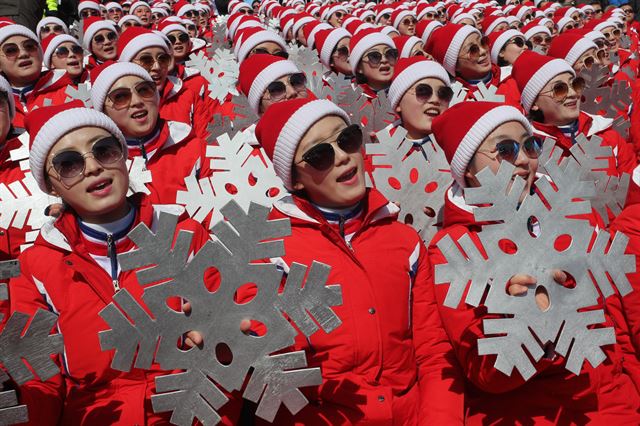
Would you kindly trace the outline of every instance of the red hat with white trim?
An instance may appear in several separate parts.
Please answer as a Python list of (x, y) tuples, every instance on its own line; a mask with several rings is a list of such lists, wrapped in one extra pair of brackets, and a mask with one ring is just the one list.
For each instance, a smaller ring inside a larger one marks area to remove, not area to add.
[(573, 66), (582, 55), (591, 49), (597, 49), (597, 45), (591, 40), (579, 34), (573, 33), (563, 33), (556, 36), (552, 42), (548, 52), (548, 56), (563, 59)]
[(319, 53), (320, 61), (329, 69), (331, 65), (331, 56), (336, 47), (341, 40), (346, 38), (350, 38), (351, 34), (346, 30), (342, 28), (335, 28), (331, 29), (325, 29), (318, 32), (315, 37), (316, 49)]
[(416, 83), (421, 80), (427, 78), (435, 78), (441, 80), (445, 85), (450, 86), (450, 78), (446, 70), (438, 63), (427, 59), (423, 57), (413, 57), (409, 58), (402, 58), (398, 60), (395, 67), (391, 85), (388, 92), (388, 97), (393, 109), (397, 107), (405, 93)]
[(410, 36), (401, 35), (392, 39), (399, 53), (399, 58), (409, 58), (414, 47), (419, 43), (423, 43), (421, 39), (415, 36)]
[(109, 30), (117, 34), (117, 30), (113, 21), (105, 20), (100, 17), (88, 17), (83, 20), (83, 26), (84, 30), (82, 43), (85, 50), (91, 52), (91, 42), (96, 34), (100, 31), (105, 30)]
[(118, 62), (130, 62), (141, 50), (151, 47), (159, 47), (165, 50), (166, 53), (171, 54), (170, 50), (165, 40), (160, 34), (143, 27), (131, 27), (123, 32), (118, 42)]
[(42, 40), (43, 56), (43, 65), (47, 68), (51, 69), (51, 60), (52, 56), (57, 48), (62, 44), (66, 42), (70, 42), (80, 47), (78, 40), (74, 37), (70, 35), (66, 34), (51, 34)]
[(359, 63), (366, 51), (377, 45), (385, 45), (391, 48), (395, 48), (393, 41), (389, 36), (381, 33), (379, 29), (375, 28), (376, 29), (366, 29), (359, 32), (352, 37), (350, 43), (350, 64), (355, 75)]
[(474, 27), (469, 25), (449, 24), (439, 28), (433, 32), (426, 46), (427, 52), (431, 54), (451, 75), (455, 75), (456, 66), (460, 50), (465, 41), (470, 35), (475, 34), (480, 35), (480, 31)]

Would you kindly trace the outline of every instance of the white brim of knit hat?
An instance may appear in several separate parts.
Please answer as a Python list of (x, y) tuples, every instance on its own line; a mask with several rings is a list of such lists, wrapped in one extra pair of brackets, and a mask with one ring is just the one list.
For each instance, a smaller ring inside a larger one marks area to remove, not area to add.
[(443, 26), (443, 24), (437, 21), (431, 21), (426, 27), (422, 34), (421, 38), (424, 44), (426, 45), (428, 41), (429, 38), (434, 31), (434, 30)]
[(544, 33), (551, 37), (551, 33), (550, 29), (546, 26), (535, 26), (524, 32), (525, 38), (528, 42), (534, 35), (541, 33)]
[(292, 167), (296, 150), (300, 142), (309, 129), (321, 119), (328, 116), (337, 116), (341, 118), (349, 124), (350, 120), (346, 112), (329, 100), (320, 99), (305, 104), (291, 115), (281, 130), (275, 144), (272, 162), (276, 173), (284, 183), (285, 188), (292, 190), (293, 186), (291, 172)]
[(255, 78), (251, 85), (247, 98), (250, 106), (255, 113), (259, 114), (260, 101), (270, 83), (284, 76), (301, 72), (296, 65), (296, 64), (288, 60), (281, 60), (271, 64), (262, 70)]
[(353, 74), (355, 75), (359, 63), (366, 51), (377, 45), (385, 45), (395, 49), (395, 46), (392, 39), (388, 36), (378, 32), (373, 32), (365, 36), (355, 45), (350, 54), (349, 59)]
[(142, 21), (137, 16), (133, 15), (124, 15), (118, 22), (118, 26), (121, 27), (128, 21), (133, 21), (139, 24), (140, 25), (142, 25)]
[(576, 42), (569, 51), (564, 59), (573, 67), (579, 58), (590, 49), (597, 49), (597, 45), (591, 40), (583, 37)]
[(525, 86), (521, 93), (521, 103), (527, 113), (529, 112), (539, 94), (549, 81), (558, 75), (563, 73), (568, 72), (575, 76), (575, 72), (568, 62), (562, 59), (553, 59), (545, 64), (538, 70), (534, 73)]
[(484, 35), (489, 35), (498, 25), (503, 24), (503, 23), (508, 25), (508, 22), (506, 18), (501, 17), (496, 19), (495, 19), (488, 27), (484, 28)]
[(409, 66), (393, 79), (392, 83), (389, 89), (388, 96), (390, 102), (394, 110), (400, 102), (405, 93), (416, 83), (421, 80), (427, 78), (437, 78), (447, 85), (450, 85), (450, 78), (446, 70), (438, 63), (434, 61), (425, 60), (417, 62)]
[(104, 104), (109, 91), (115, 82), (121, 78), (127, 76), (136, 76), (141, 78), (146, 81), (153, 82), (152, 78), (146, 70), (137, 64), (130, 62), (120, 62), (109, 65), (101, 72), (92, 84), (91, 93), (93, 108), (101, 112), (104, 110)]
[(474, 27), (469, 25), (465, 25), (457, 31), (450, 43), (445, 55), (443, 63), (444, 68), (452, 75), (455, 75), (456, 66), (460, 50), (465, 41), (470, 35), (475, 34), (481, 35), (480, 31)]
[(7, 39), (11, 37), (20, 35), (40, 43), (39, 39), (33, 31), (26, 27), (18, 24), (11, 24), (0, 27), (0, 44), (4, 43)]
[(159, 35), (162, 33), (144, 33), (132, 39), (121, 52), (118, 62), (130, 62), (136, 55), (136, 54), (144, 49), (151, 47), (159, 47), (165, 50), (166, 53), (170, 53), (166, 41)]
[(500, 36), (498, 36), (493, 45), (490, 52), (491, 58), (491, 63), (497, 64), (498, 62), (500, 52), (507, 42), (513, 38), (519, 36), (524, 39), (524, 34), (517, 30), (513, 29), (505, 30)]
[(29, 155), (29, 162), (30, 168), (37, 183), (41, 190), (46, 193), (47, 191), (45, 176), (44, 172), (46, 160), (50, 150), (57, 142), (61, 138), (68, 133), (77, 129), (85, 127), (98, 127), (106, 130), (119, 140), (123, 148), (124, 158), (127, 158), (127, 147), (125, 139), (122, 133), (115, 123), (106, 115), (93, 109), (81, 107), (63, 111), (50, 118), (40, 129), (33, 140)]
[(74, 44), (80, 46), (76, 38), (70, 35), (66, 34), (61, 34), (54, 37), (49, 44), (43, 54), (43, 63), (46, 68), (51, 68), (51, 58), (57, 48), (63, 43), (70, 42)]
[(422, 43), (421, 39), (415, 36), (411, 36), (406, 42), (403, 47), (401, 52), (399, 52), (399, 57), (402, 58), (406, 58), (410, 57), (411, 52), (414, 46), (418, 43)]
[(64, 31), (67, 35), (69, 31), (67, 25), (60, 19), (56, 17), (51, 16), (49, 17), (45, 17), (38, 22), (36, 29), (36, 34), (39, 34), (42, 28), (47, 25), (52, 24), (61, 25)]
[(88, 27), (86, 31), (83, 35), (83, 48), (88, 51), (92, 51), (90, 49), (91, 42), (94, 37), (99, 31), (104, 30), (110, 30), (117, 33), (117, 29), (112, 21), (102, 20), (104, 21), (97, 21), (92, 24)]
[(260, 44), (267, 42), (272, 42), (278, 44), (282, 49), (286, 50), (286, 43), (282, 37), (277, 34), (273, 32), (268, 30), (264, 30), (256, 33), (252, 35), (248, 38), (241, 42), (240, 48), (238, 50), (237, 59), (239, 63), (243, 62), (249, 54), (254, 48)]
[(15, 100), (13, 95), (12, 88), (8, 81), (4, 77), (0, 75), (0, 91), (7, 93), (8, 101), (10, 109), (10, 119), (12, 120), (15, 116)]
[(351, 34), (346, 30), (342, 28), (337, 28), (334, 30), (332, 30), (325, 40), (320, 53), (320, 59), (323, 64), (328, 68), (330, 68), (331, 56), (335, 48), (342, 39), (346, 38), (351, 37)]
[(451, 162), (451, 172), (454, 179), (463, 189), (466, 185), (464, 174), (469, 163), (473, 157), (477, 149), (489, 135), (497, 128), (503, 124), (513, 121), (519, 122), (532, 135), (532, 128), (526, 117), (515, 107), (508, 105), (502, 105), (490, 110), (478, 119), (463, 138), (455, 152)]
[(404, 10), (399, 12), (392, 23), (393, 27), (398, 28), (404, 18), (410, 16), (415, 18), (415, 15), (413, 11), (409, 10)]

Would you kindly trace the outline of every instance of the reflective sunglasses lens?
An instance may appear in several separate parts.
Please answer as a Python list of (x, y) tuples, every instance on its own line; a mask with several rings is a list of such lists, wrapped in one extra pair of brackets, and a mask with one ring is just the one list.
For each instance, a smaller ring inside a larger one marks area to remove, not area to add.
[(424, 103), (428, 101), (431, 97), (433, 95), (433, 91), (432, 87), (428, 84), (418, 84), (415, 91), (416, 93), (416, 98), (419, 102)]
[(446, 86), (443, 86), (438, 89), (438, 98), (443, 101), (447, 103), (448, 103), (452, 100), (453, 96), (453, 91), (450, 87)]
[(61, 46), (63, 47), (58, 47), (55, 52), (55, 55), (58, 57), (63, 58), (68, 57), (69, 53), (69, 49), (65, 48), (67, 47)]
[(542, 152), (542, 141), (538, 138), (534, 136), (527, 138), (523, 144), (524, 150), (528, 157), (533, 159), (537, 159)]
[(143, 98), (148, 99), (154, 97), (156, 93), (156, 88), (155, 83), (144, 81), (146, 82), (142, 82), (135, 86), (135, 89), (138, 95)]
[(267, 90), (269, 93), (271, 100), (278, 100), (282, 98), (286, 95), (286, 86), (284, 82), (279, 81), (275, 81), (268, 84)]
[(53, 167), (61, 178), (72, 178), (81, 174), (84, 169), (84, 158), (78, 151), (64, 151), (56, 155), (52, 160)]
[(122, 148), (118, 140), (112, 137), (109, 137), (102, 139), (95, 143), (92, 148), (92, 152), (95, 159), (103, 165), (108, 164), (112, 164), (122, 159), (123, 155)]
[(108, 98), (112, 101), (113, 107), (117, 109), (122, 108), (130, 104), (131, 99), (132, 95), (131, 90), (127, 88), (120, 88), (122, 89), (117, 89), (108, 94)]
[(2, 50), (4, 55), (9, 58), (14, 58), (18, 56), (20, 50), (17, 44), (11, 43), (2, 46)]
[(337, 139), (337, 143), (341, 150), (349, 154), (357, 153), (361, 148), (363, 140), (362, 137), (362, 131), (358, 125), (351, 125), (346, 128), (338, 135)]
[(297, 74), (292, 74), (289, 79), (289, 81), (292, 87), (298, 91), (301, 90), (306, 89), (306, 81), (307, 83), (306, 75), (303, 73), (295, 73)]
[(514, 162), (517, 157), (519, 153), (519, 149), (520, 145), (516, 141), (510, 140), (506, 140), (496, 144), (496, 148), (498, 156), (503, 160), (510, 162)]
[(563, 82), (558, 82), (560, 83), (555, 84), (553, 88), (553, 96), (558, 100), (563, 99), (567, 96), (568, 92), (568, 86), (567, 84)]
[(334, 164), (335, 156), (335, 152), (330, 143), (320, 143), (307, 151), (303, 156), (303, 160), (312, 167), (317, 170), (322, 171), (329, 169)]

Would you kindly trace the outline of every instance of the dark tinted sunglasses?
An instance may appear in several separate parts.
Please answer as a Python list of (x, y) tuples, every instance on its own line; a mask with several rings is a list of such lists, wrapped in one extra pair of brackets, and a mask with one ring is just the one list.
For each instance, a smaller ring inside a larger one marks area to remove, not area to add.
[[(417, 100), (421, 103), (426, 103), (433, 96), (434, 92), (433, 88), (428, 84), (424, 83), (420, 83), (415, 87), (414, 91), (409, 92), (415, 94)], [(450, 102), (453, 96), (453, 91), (450, 87), (446, 86), (440, 86), (436, 92), (436, 96), (442, 101), (448, 103)]]
[(64, 46), (61, 46), (56, 49), (54, 53), (59, 58), (66, 58), (68, 57), (70, 53), (72, 53), (76, 55), (80, 55), (84, 52), (82, 47), (74, 44), (70, 49)]
[(190, 40), (190, 36), (189, 35), (185, 33), (181, 33), (177, 38), (173, 35), (168, 35), (167, 37), (169, 40), (171, 44), (175, 44), (178, 41), (182, 43), (186, 43)]
[[(332, 143), (324, 141), (313, 146), (303, 154), (302, 159), (298, 164), (305, 162), (318, 171), (325, 171), (331, 168), (335, 162), (335, 150)], [(348, 154), (353, 154), (361, 150), (363, 139), (362, 131), (358, 125), (354, 124), (345, 128), (339, 132), (335, 142), (341, 150)]]
[(551, 37), (547, 36), (536, 35), (531, 39), (534, 44), (538, 45), (543, 43), (543, 42), (547, 44), (551, 43)]
[(67, 179), (76, 177), (80, 175), (84, 172), (86, 164), (85, 158), (90, 155), (103, 166), (115, 163), (123, 158), (123, 151), (119, 140), (114, 137), (110, 136), (99, 140), (93, 144), (90, 152), (82, 154), (80, 152), (71, 150), (58, 153), (52, 158), (52, 168), (56, 171), (60, 178), (65, 178)]
[(344, 13), (340, 11), (335, 11), (333, 15), (334, 15), (336, 19), (341, 19), (344, 15)]
[(113, 41), (117, 39), (117, 35), (115, 32), (111, 31), (106, 34), (106, 38), (103, 34), (96, 35), (93, 39), (94, 42), (99, 45), (103, 44), (106, 40)]
[(492, 153), (497, 153), (495, 159), (503, 160), (512, 163), (514, 163), (518, 157), (522, 145), (525, 154), (532, 159), (537, 159), (542, 151), (542, 141), (538, 138), (534, 136), (529, 136), (521, 145), (518, 141), (512, 140), (505, 140), (501, 141), (496, 144), (495, 150), (478, 150), (477, 152), (485, 154)]
[(488, 37), (482, 37), (480, 40), (480, 44), (474, 43), (470, 45), (467, 51), (468, 58), (472, 58), (476, 59), (480, 56), (480, 52), (482, 48), (483, 49), (486, 50), (489, 45), (489, 41)]
[(86, 9), (82, 11), (80, 15), (83, 18), (87, 18), (91, 16), (98, 17), (96, 16), (100, 16), (100, 12), (94, 9)]
[(42, 35), (47, 34), (51, 32), (56, 33), (60, 33), (64, 32), (63, 27), (60, 25), (56, 25), (52, 26), (46, 26), (42, 27), (40, 31)]
[[(266, 92), (268, 92), (271, 100), (276, 102), (283, 99), (286, 95), (287, 88), (285, 83), (277, 80), (270, 83), (267, 87)], [(301, 92), (306, 91), (306, 85), (307, 81), (306, 77), (304, 73), (296, 73), (291, 75), (290, 74), (288, 81), (290, 86), (297, 92)]]
[(146, 100), (151, 99), (156, 95), (156, 85), (152, 82), (144, 81), (134, 85), (133, 90), (130, 88), (121, 88), (115, 89), (108, 94), (107, 97), (111, 102), (113, 108), (119, 110), (128, 107), (131, 102), (134, 89), (137, 95)]
[[(553, 87), (550, 91), (540, 92), (540, 95), (549, 96), (544, 94), (551, 93), (551, 97), (558, 102), (563, 102), (567, 98), (569, 91), (569, 85), (564, 82), (558, 82), (553, 85)], [(581, 77), (576, 77), (571, 83), (572, 89), (579, 94), (584, 90), (585, 84), (585, 80)]]
[(366, 54), (363, 56), (367, 59), (362, 62), (367, 62), (370, 66), (375, 67), (380, 65), (384, 56), (389, 63), (395, 64), (398, 58), (398, 49), (387, 49), (384, 54), (378, 51), (373, 51)]
[(257, 54), (266, 54), (280, 57), (286, 59), (288, 59), (289, 55), (288, 52), (284, 51), (280, 51), (272, 53), (267, 50), (268, 49), (262, 48), (257, 48), (253, 49), (252, 53)]
[(148, 71), (152, 69), (156, 62), (161, 68), (166, 68), (170, 65), (172, 57), (166, 53), (161, 53), (154, 58), (152, 54), (145, 54), (140, 57), (136, 60), (134, 62), (138, 64), (144, 68)]
[(524, 38), (520, 37), (515, 37), (509, 41), (509, 43), (514, 44), (518, 47), (521, 48), (525, 46), (525, 42)]
[(2, 46), (2, 52), (5, 57), (9, 59), (14, 59), (18, 57), (20, 53), (21, 49), (31, 55), (35, 53), (39, 50), (39, 44), (33, 40), (29, 39), (22, 42), (21, 47), (15, 43), (7, 43)]
[(347, 46), (341, 46), (337, 48), (336, 48), (334, 52), (334, 55), (341, 57), (348, 58), (350, 52), (349, 51), (349, 47)]
[(390, 14), (386, 13), (385, 15), (384, 13), (381, 17), (382, 19), (389, 20), (390, 18)]
[(125, 29), (132, 27), (139, 27), (141, 26), (138, 22), (131, 20), (127, 21), (125, 21), (122, 26)]
[(402, 24), (406, 26), (416, 25), (417, 24), (417, 20), (414, 18), (404, 18), (406, 19), (402, 20)]
[(239, 10), (238, 13), (246, 15), (252, 15), (254, 14), (254, 10), (253, 9), (243, 8)]
[(122, 12), (122, 10), (114, 7), (115, 8), (108, 9), (108, 13), (112, 13), (113, 14), (117, 13)]

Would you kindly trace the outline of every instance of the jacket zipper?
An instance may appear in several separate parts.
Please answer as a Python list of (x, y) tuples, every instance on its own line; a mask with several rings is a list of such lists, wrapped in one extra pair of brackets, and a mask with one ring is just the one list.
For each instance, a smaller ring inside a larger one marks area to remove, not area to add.
[(107, 234), (107, 250), (111, 265), (111, 275), (113, 287), (116, 294), (120, 289), (118, 277), (118, 269), (116, 248), (114, 243), (112, 234)]

